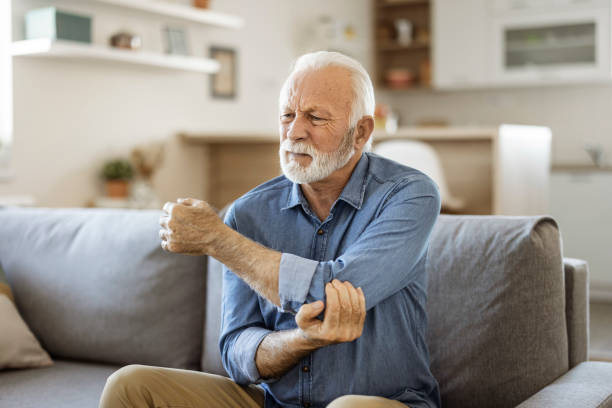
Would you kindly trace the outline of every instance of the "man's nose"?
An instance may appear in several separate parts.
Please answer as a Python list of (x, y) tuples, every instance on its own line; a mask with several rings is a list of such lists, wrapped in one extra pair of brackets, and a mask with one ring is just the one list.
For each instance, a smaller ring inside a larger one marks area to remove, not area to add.
[(292, 122), (289, 127), (287, 131), (287, 138), (293, 141), (300, 141), (306, 139), (308, 136), (307, 122), (299, 114)]

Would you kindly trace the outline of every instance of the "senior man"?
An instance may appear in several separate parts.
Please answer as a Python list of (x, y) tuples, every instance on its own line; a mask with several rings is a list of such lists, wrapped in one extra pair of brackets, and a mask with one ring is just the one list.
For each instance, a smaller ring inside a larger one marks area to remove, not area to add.
[(373, 129), (374, 91), (368, 74), (357, 61), (336, 52), (318, 52), (300, 56), (280, 93), (280, 162), (284, 175), (260, 185), (234, 202), (222, 223), (208, 203), (190, 198), (164, 205), (167, 215), (160, 220), (162, 247), (170, 252), (213, 256), (225, 264), (220, 346), (223, 364), (232, 379), (193, 371), (135, 365), (122, 368), (108, 378), (100, 407), (440, 407), (438, 384), (430, 372), (426, 336), (426, 283), (425, 266), (429, 236), (441, 207), (436, 185), (424, 173), (368, 153)]

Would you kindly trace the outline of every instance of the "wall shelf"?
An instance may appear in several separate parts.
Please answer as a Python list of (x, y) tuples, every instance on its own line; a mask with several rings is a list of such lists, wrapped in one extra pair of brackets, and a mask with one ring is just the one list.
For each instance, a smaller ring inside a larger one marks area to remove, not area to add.
[(137, 51), (112, 48), (103, 46), (64, 41), (55, 41), (48, 39), (35, 39), (12, 42), (12, 55), (15, 57), (19, 56), (51, 58), (65, 58), (70, 59), (107, 61), (148, 66), (157, 68), (172, 69), (203, 73), (214, 73), (218, 71), (219, 65), (217, 61), (210, 59), (189, 56), (169, 55), (137, 50)]
[(90, 0), (90, 1), (111, 6), (120, 7), (162, 16), (174, 18), (192, 22), (226, 28), (239, 29), (244, 25), (244, 20), (240, 17), (193, 7), (168, 3), (157, 0)]

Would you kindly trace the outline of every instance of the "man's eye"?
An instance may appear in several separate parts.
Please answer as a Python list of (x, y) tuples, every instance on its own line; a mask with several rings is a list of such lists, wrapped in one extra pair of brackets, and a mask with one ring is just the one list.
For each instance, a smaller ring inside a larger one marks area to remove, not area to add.
[(281, 119), (291, 119), (293, 117), (293, 113), (286, 113), (282, 115), (281, 114)]
[(310, 115), (311, 119), (315, 121), (322, 121), (326, 119), (322, 118), (321, 118), (314, 115)]

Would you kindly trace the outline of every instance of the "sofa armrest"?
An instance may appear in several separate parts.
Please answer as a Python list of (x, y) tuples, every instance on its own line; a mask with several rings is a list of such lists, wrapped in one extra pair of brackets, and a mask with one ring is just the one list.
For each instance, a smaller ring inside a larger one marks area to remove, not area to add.
[(587, 360), (587, 356), (589, 340), (589, 325), (588, 272), (588, 266), (587, 262), (579, 259), (563, 258), (565, 277), (566, 311), (567, 332), (568, 334), (569, 367), (572, 368), (578, 364)]
[(606, 362), (583, 362), (578, 365), (549, 385), (516, 407), (519, 408), (543, 408), (547, 407), (566, 408), (582, 407), (587, 408), (612, 408), (612, 363)]

